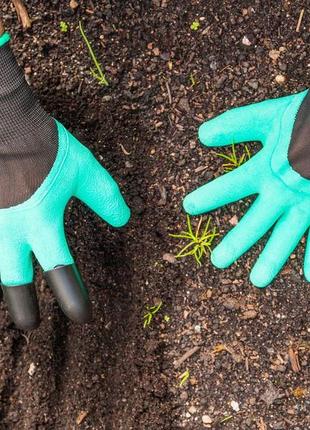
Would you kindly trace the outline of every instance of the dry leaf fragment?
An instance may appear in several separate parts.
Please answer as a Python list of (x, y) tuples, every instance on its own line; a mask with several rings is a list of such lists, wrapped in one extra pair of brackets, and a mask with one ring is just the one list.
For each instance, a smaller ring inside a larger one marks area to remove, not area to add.
[(227, 351), (227, 349), (226, 345), (222, 344), (217, 344), (213, 349), (212, 353), (215, 354), (225, 351)]
[(257, 422), (258, 426), (258, 430), (267, 430), (267, 426), (262, 417), (260, 417), (260, 419), (258, 423)]
[(299, 399), (306, 396), (307, 394), (307, 390), (304, 388), (300, 387), (296, 387), (293, 391), (293, 393), (292, 391), (294, 397), (298, 399)]
[(88, 413), (87, 411), (81, 411), (78, 415), (76, 419), (76, 424), (79, 425), (83, 422), (86, 417), (87, 417)]
[(293, 351), (295, 350), (291, 347), (289, 347), (289, 351), (288, 351), (290, 363), (293, 371), (294, 372), (296, 373), (300, 371), (301, 369), (299, 362), (298, 353), (297, 351)]

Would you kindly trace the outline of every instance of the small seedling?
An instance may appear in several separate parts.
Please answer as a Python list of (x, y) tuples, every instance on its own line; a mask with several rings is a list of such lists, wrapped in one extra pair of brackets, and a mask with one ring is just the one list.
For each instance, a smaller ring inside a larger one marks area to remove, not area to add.
[(234, 417), (231, 415), (227, 416), (225, 416), (220, 422), (220, 424), (222, 424), (232, 419)]
[(164, 321), (167, 323), (169, 323), (171, 318), (170, 317), (169, 315), (165, 315), (164, 317)]
[(187, 231), (182, 231), (178, 234), (170, 234), (171, 237), (182, 239), (186, 239), (189, 243), (187, 243), (175, 257), (177, 258), (181, 258), (189, 256), (193, 256), (195, 259), (198, 265), (201, 265), (201, 260), (203, 256), (211, 252), (211, 246), (213, 241), (215, 237), (219, 235), (216, 230), (216, 226), (212, 229), (210, 229), (211, 216), (209, 217), (205, 226), (201, 234), (200, 232), (202, 221), (202, 216), (200, 219), (194, 234), (193, 229), (189, 215), (187, 215)]
[(109, 86), (109, 84), (102, 70), (102, 67), (98, 60), (86, 35), (82, 26), (82, 22), (80, 20), (79, 22), (79, 29), (82, 36), (88, 49), (90, 55), (95, 67), (90, 69), (90, 71), (93, 77), (97, 80), (100, 85)]
[(64, 33), (68, 32), (69, 26), (65, 21), (60, 21), (59, 27), (60, 25), (60, 31)]
[(196, 31), (200, 28), (200, 22), (196, 20), (192, 22), (190, 28), (191, 30)]
[(188, 379), (190, 375), (190, 373), (188, 369), (178, 377), (180, 380), (179, 387), (182, 387)]
[(150, 325), (153, 319), (153, 318), (158, 312), (161, 308), (162, 306), (162, 302), (161, 302), (157, 305), (153, 306), (149, 307), (151, 306), (146, 305), (146, 311), (147, 311), (143, 316), (143, 327), (145, 328)]
[(239, 157), (236, 153), (235, 146), (235, 144), (232, 144), (232, 148), (230, 156), (223, 153), (216, 153), (217, 156), (222, 158), (228, 161), (222, 165), (223, 168), (226, 173), (231, 171), (240, 166), (250, 159), (251, 158), (251, 154), (247, 146), (248, 145), (244, 145), (244, 152)]

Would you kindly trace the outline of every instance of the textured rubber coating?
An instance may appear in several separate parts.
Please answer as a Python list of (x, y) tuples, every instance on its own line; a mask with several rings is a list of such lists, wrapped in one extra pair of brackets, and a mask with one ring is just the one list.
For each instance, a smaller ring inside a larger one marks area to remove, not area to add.
[(55, 269), (45, 272), (45, 277), (49, 286), (51, 287), (63, 312), (72, 320), (79, 323), (83, 323), (88, 322), (91, 318), (91, 304), (88, 297), (88, 292), (84, 285), (77, 267), (75, 264), (56, 267)]
[(38, 327), (40, 322), (40, 316), (38, 303), (35, 288), (33, 284), (26, 284), (26, 285), (11, 287), (2, 286), (3, 295), (7, 305), (9, 313), (12, 319), (17, 327), (23, 330), (32, 330)]
[(300, 107), (294, 124), (291, 141), (289, 148), (288, 157), (290, 163), (294, 170), (298, 172), (302, 176), (305, 178), (310, 179), (310, 153), (309, 149), (310, 123), (310, 93), (309, 91), (302, 103)]

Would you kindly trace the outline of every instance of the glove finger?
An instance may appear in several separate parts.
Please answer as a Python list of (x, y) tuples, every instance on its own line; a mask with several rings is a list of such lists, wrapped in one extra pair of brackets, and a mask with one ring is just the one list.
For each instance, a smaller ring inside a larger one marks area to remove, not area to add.
[(301, 239), (309, 225), (309, 220), (305, 217), (305, 213), (295, 208), (283, 215), (276, 224), (274, 228), (271, 236), (253, 268), (250, 275), (250, 279), (253, 284), (258, 287), (261, 288), (268, 286), (279, 272)]
[(44, 275), (58, 302), (62, 310), (71, 320), (81, 323), (88, 322), (91, 318), (91, 305), (88, 296), (87, 290), (84, 285), (78, 270), (71, 255), (66, 239), (62, 224), (55, 231), (49, 227), (46, 227), (42, 235), (32, 239), (32, 248), (36, 257), (44, 271)]
[(308, 230), (308, 234), (306, 248), (304, 260), (304, 275), (307, 281), (310, 282), (310, 235)]
[(214, 147), (229, 145), (239, 142), (256, 141), (260, 141), (264, 144), (267, 135), (270, 130), (270, 125), (278, 111), (279, 108), (283, 103), (284, 98), (281, 99), (269, 100), (258, 103), (236, 108), (229, 110), (218, 116), (204, 123), (200, 126), (198, 134), (200, 142), (207, 146), (216, 146)]
[(187, 195), (183, 201), (184, 210), (191, 215), (198, 215), (210, 211), (258, 192), (258, 184), (255, 173), (259, 168), (254, 157), (252, 159), (238, 168), (214, 180), (209, 183), (198, 188), (198, 189)]
[(216, 248), (212, 251), (211, 260), (214, 265), (219, 268), (226, 268), (238, 259), (243, 254), (251, 248), (272, 226), (281, 215), (281, 208), (277, 205), (270, 205), (270, 199), (259, 195), (245, 215), (241, 219), (237, 225), (228, 233)]
[(0, 263), (0, 268), (3, 296), (8, 308), (9, 313), (16, 326), (23, 330), (31, 330), (37, 328), (40, 322), (40, 316), (38, 302), (35, 289), (32, 283), (33, 277), (33, 269), (31, 252), (29, 247), (25, 244), (20, 244), (10, 245), (4, 244), (1, 248), (2, 253)]
[(123, 197), (117, 184), (107, 171), (100, 164), (91, 153), (87, 150), (87, 156), (84, 158), (83, 163), (80, 167), (79, 182), (74, 196), (81, 200), (103, 219), (114, 227), (120, 227), (126, 224), (130, 217), (130, 211)]

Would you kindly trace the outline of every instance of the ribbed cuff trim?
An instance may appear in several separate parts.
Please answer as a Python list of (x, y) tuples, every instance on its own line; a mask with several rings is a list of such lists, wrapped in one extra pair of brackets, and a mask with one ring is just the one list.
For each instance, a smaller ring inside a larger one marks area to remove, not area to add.
[(7, 32), (3, 33), (0, 37), (0, 47), (1, 47), (10, 41), (11, 38), (9, 33)]

